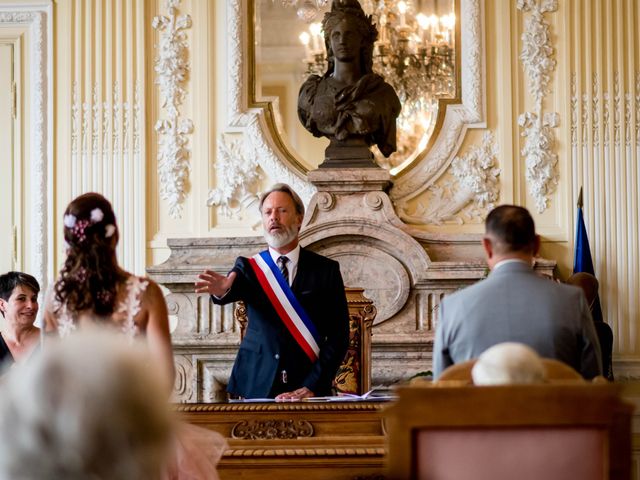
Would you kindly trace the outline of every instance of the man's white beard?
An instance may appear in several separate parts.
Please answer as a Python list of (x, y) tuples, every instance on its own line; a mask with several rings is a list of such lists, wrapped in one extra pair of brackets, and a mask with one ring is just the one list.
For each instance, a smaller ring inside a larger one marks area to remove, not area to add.
[(264, 237), (270, 247), (275, 248), (280, 248), (288, 244), (293, 241), (296, 237), (298, 233), (298, 228), (294, 225), (290, 227), (281, 227), (284, 230), (276, 231), (272, 234), (266, 230), (264, 232)]

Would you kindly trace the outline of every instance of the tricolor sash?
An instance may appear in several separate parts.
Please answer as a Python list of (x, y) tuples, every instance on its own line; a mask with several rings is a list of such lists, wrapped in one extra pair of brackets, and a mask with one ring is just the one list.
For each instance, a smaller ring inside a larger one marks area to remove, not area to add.
[(249, 260), (259, 282), (279, 316), (293, 337), (313, 363), (317, 360), (319, 353), (319, 335), (314, 325), (295, 296), (288, 283), (284, 278), (280, 270), (274, 262), (268, 250), (252, 256)]

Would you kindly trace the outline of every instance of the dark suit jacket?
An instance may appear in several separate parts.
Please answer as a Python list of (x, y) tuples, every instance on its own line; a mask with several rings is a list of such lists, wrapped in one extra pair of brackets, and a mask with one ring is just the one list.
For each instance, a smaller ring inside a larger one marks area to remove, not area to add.
[(297, 271), (292, 287), (294, 293), (316, 327), (320, 336), (320, 356), (313, 364), (289, 332), (271, 304), (259, 283), (247, 258), (238, 257), (232, 271), (236, 272), (237, 276), (229, 292), (222, 299), (211, 298), (215, 304), (225, 304), (240, 300), (246, 303), (249, 320), (247, 329), (235, 361), (228, 386), (228, 392), (248, 398), (264, 398), (269, 396), (277, 374), (286, 369), (288, 379), (287, 390), (292, 391), (303, 386), (308, 388), (316, 395), (328, 395), (336, 372), (344, 357), (348, 345), (349, 323), (347, 304), (338, 262), (301, 248)]

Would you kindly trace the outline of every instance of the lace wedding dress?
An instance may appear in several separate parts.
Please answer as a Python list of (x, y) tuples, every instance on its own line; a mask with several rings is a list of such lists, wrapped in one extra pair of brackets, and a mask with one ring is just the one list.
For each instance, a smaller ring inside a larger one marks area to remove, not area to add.
[[(218, 480), (216, 466), (227, 446), (225, 439), (219, 433), (183, 422), (178, 422), (175, 438), (175, 457), (168, 467), (162, 480)], [(116, 307), (113, 316), (106, 322), (111, 322), (125, 337), (132, 341), (137, 337), (144, 334), (135, 322), (137, 316), (140, 312), (141, 301), (149, 283), (146, 279), (132, 275), (126, 280), (126, 293)], [(66, 306), (61, 306), (55, 299), (54, 306), (57, 313), (57, 328), (60, 338), (66, 337), (78, 328), (79, 323), (77, 317), (66, 310)]]

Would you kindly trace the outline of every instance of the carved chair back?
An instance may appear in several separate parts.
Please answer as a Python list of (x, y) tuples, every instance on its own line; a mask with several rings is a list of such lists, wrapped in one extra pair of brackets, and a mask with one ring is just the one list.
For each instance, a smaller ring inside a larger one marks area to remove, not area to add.
[[(349, 325), (350, 329), (348, 349), (344, 359), (337, 372), (334, 382), (334, 386), (338, 392), (362, 395), (371, 388), (371, 331), (373, 322), (378, 311), (371, 301), (364, 296), (364, 289), (345, 287), (349, 313)], [(239, 324), (241, 339), (243, 339), (248, 323), (247, 309), (244, 302), (237, 302), (234, 309), (234, 319)]]
[(466, 478), (500, 480), (513, 478), (516, 471), (520, 480), (538, 479), (555, 480), (574, 478), (585, 480), (629, 479), (631, 463), (631, 418), (633, 406), (622, 401), (618, 384), (575, 383), (495, 386), (454, 386), (418, 385), (399, 389), (397, 402), (385, 410), (387, 432), (389, 479)]

